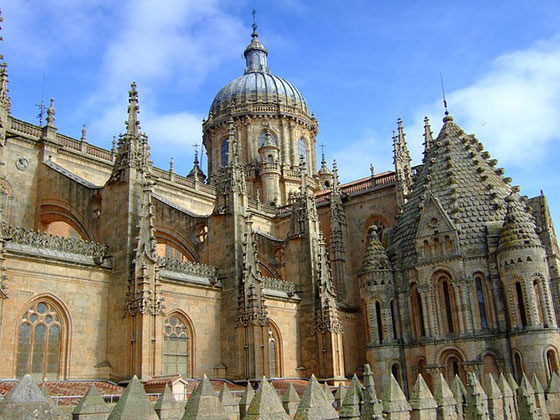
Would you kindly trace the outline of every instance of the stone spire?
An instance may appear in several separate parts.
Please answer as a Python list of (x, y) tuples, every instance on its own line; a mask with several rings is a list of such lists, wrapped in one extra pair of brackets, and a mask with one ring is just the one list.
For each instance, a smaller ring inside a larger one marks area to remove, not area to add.
[(113, 409), (107, 420), (112, 420), (132, 418), (151, 420), (159, 420), (152, 404), (148, 398), (144, 390), (142, 385), (136, 376), (133, 376), (128, 385), (125, 391)]
[(136, 83), (132, 81), (131, 88), (129, 94), (128, 119), (126, 123), (127, 130), (127, 134), (131, 135), (135, 135), (139, 134), (140, 124), (138, 119), (138, 115), (140, 111), (138, 101), (138, 93), (136, 87)]
[[(8, 95), (8, 82), (7, 63), (3, 61), (5, 57), (0, 53), (0, 130), (2, 124), (6, 124), (7, 120), (7, 117), (10, 113), (11, 108), (11, 104), (10, 99)], [(0, 25), (2, 25), (3, 19), (0, 9)], [(3, 39), (0, 34), (0, 43)], [(0, 30), (3, 28), (0, 26)]]
[(244, 420), (289, 420), (290, 418), (286, 413), (283, 407), (282, 402), (275, 390), (265, 377), (263, 377), (258, 390), (251, 402)]
[(406, 201), (412, 185), (412, 175), (410, 154), (406, 143), (402, 120), (398, 117), (397, 124), (397, 132), (393, 131), (393, 141), (394, 163), (396, 175), (397, 189), (397, 203), (401, 208)]
[(333, 178), (330, 199), (330, 253), (333, 272), (333, 279), (338, 293), (337, 296), (341, 301), (345, 301), (347, 297), (347, 283), (346, 260), (347, 238), (347, 221), (346, 212), (343, 205), (337, 169), (336, 160), (333, 160)]
[(424, 135), (423, 133), (424, 141), (424, 156), (427, 156), (433, 144), (433, 134), (428, 117), (426, 116), (424, 119)]
[(182, 419), (187, 420), (205, 418), (219, 420), (227, 420), (230, 418), (218, 397), (216, 396), (215, 391), (210, 381), (205, 374), (202, 380), (194, 391), (186, 404), (184, 414)]
[(517, 194), (513, 193), (506, 198), (507, 206), (507, 211), (503, 227), (500, 236), (498, 249), (503, 250), (522, 247), (542, 247), (541, 241), (536, 231), (536, 226), (533, 217), (524, 207)]
[(206, 176), (199, 166), (198, 151), (199, 150), (195, 150), (194, 160), (193, 165), (193, 167), (187, 176), (187, 178), (191, 178), (204, 182), (206, 178)]
[(244, 51), (246, 62), (245, 74), (256, 72), (268, 73), (269, 71), (267, 64), (267, 58), (268, 52), (264, 46), (260, 41), (258, 31), (257, 33), (256, 14), (253, 10), (253, 26), (252, 24), (253, 31), (251, 35), (251, 41)]
[(118, 146), (112, 173), (108, 183), (111, 183), (120, 180), (126, 169), (134, 169), (145, 174), (149, 172), (150, 168), (150, 149), (147, 136), (140, 132), (140, 124), (138, 118), (139, 109), (138, 98), (138, 93), (136, 89), (136, 85), (133, 81), (129, 95), (128, 118), (126, 122), (126, 133), (119, 136)]
[(318, 172), (319, 177), (321, 182), (321, 185), (323, 189), (327, 189), (331, 187), (331, 180), (333, 175), (327, 165), (324, 152), (322, 152), (321, 166)]
[(294, 420), (334, 419), (338, 419), (338, 416), (334, 408), (322, 390), (317, 380), (314, 375), (311, 375), (309, 382), (301, 398), (299, 406), (294, 418)]

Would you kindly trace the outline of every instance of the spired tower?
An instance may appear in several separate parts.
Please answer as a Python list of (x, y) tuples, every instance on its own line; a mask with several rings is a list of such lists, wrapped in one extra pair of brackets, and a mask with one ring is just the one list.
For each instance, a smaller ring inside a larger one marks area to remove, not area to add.
[(228, 83), (216, 96), (210, 108), (208, 119), (203, 122), (203, 143), (208, 153), (208, 165), (209, 183), (216, 183), (220, 169), (228, 164), (228, 120), (233, 119), (239, 161), (245, 168), (248, 194), (255, 199), (258, 195), (264, 204), (285, 205), (290, 192), (299, 188), (301, 183), (299, 171), (300, 156), (303, 156), (307, 173), (307, 185), (315, 191), (319, 185), (316, 161), (316, 138), (318, 131), (317, 121), (309, 111), (306, 101), (296, 87), (286, 80), (270, 73), (267, 63), (268, 51), (261, 42), (254, 23), (251, 41), (244, 51), (246, 65), (244, 74)]

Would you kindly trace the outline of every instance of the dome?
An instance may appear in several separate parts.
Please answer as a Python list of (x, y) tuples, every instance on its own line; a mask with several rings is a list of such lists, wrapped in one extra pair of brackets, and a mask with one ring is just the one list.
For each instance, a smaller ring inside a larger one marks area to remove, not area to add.
[[(246, 63), (245, 74), (231, 81), (218, 92), (210, 108), (210, 114), (215, 116), (221, 112), (233, 106), (237, 107), (252, 104), (267, 104), (286, 107), (285, 111), (296, 113), (300, 112), (308, 116), (309, 110), (304, 98), (295, 86), (286, 80), (270, 73), (266, 61), (268, 52), (258, 38), (255, 25), (253, 25), (252, 39), (244, 52)], [(277, 109), (267, 109), (261, 111), (276, 111)]]
[(248, 103), (269, 104), (280, 104), (295, 107), (306, 114), (310, 114), (307, 105), (302, 95), (294, 85), (284, 79), (269, 73), (261, 72), (252, 72), (234, 79), (222, 88), (216, 96), (209, 111), (215, 115), (221, 111), (228, 108), (234, 104), (239, 105)]

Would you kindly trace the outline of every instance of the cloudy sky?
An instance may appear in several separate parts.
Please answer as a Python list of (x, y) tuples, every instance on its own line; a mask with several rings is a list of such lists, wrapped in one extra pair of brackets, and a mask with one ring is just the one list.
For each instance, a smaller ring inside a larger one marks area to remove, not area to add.
[(440, 72), (444, 79), (450, 111), (459, 125), (477, 136), (525, 195), (535, 196), (543, 189), (549, 199), (556, 221), (560, 223), (560, 17), (559, 1), (473, 0), (468, 2), (364, 0), (360, 1), (246, 0), (61, 0), (47, 2), (35, 0), (3, 0), (3, 41), (0, 48), (9, 66), (13, 116), (36, 123), (44, 76), (44, 99), (55, 98), (56, 122), (59, 132), (79, 138), (82, 125), (87, 124), (87, 141), (110, 148), (112, 137), (124, 131), (129, 82), (137, 81), (140, 97), (142, 130), (148, 133), (155, 165), (167, 169), (172, 155), (177, 173), (185, 173), (191, 169), (195, 143), (201, 140), (201, 124), (218, 89), (244, 71), (243, 50), (250, 39), (251, 9), (256, 8), (261, 41), (268, 47), (270, 71), (293, 82), (303, 94), (321, 124), (317, 143), (324, 143), (327, 159), (337, 158), (343, 182), (368, 175), (371, 162), (378, 172), (392, 168), (391, 137), (397, 118), (402, 117), (415, 163), (420, 163), (423, 117), (429, 115), (435, 135), (440, 130), (442, 117)]

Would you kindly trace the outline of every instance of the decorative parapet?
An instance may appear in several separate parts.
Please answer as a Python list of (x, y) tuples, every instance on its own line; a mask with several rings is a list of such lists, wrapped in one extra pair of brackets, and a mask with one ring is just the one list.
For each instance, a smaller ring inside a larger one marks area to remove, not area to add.
[(35, 231), (21, 227), (15, 227), (4, 222), (0, 224), (1, 231), (0, 235), (6, 242), (6, 248), (9, 250), (12, 244), (25, 245), (36, 248), (41, 248), (53, 251), (84, 256), (93, 258), (100, 265), (108, 255), (108, 245), (102, 244), (96, 242), (53, 235), (43, 232)]
[(296, 286), (294, 282), (288, 281), (276, 278), (262, 277), (262, 284), (264, 289), (266, 289), (284, 292), (290, 295), (296, 293)]
[(215, 285), (218, 283), (217, 276), (217, 271), (216, 267), (205, 265), (204, 264), (165, 258), (166, 257), (158, 257), (157, 262), (161, 270), (164, 270), (182, 274), (190, 275), (207, 278), (211, 285)]

